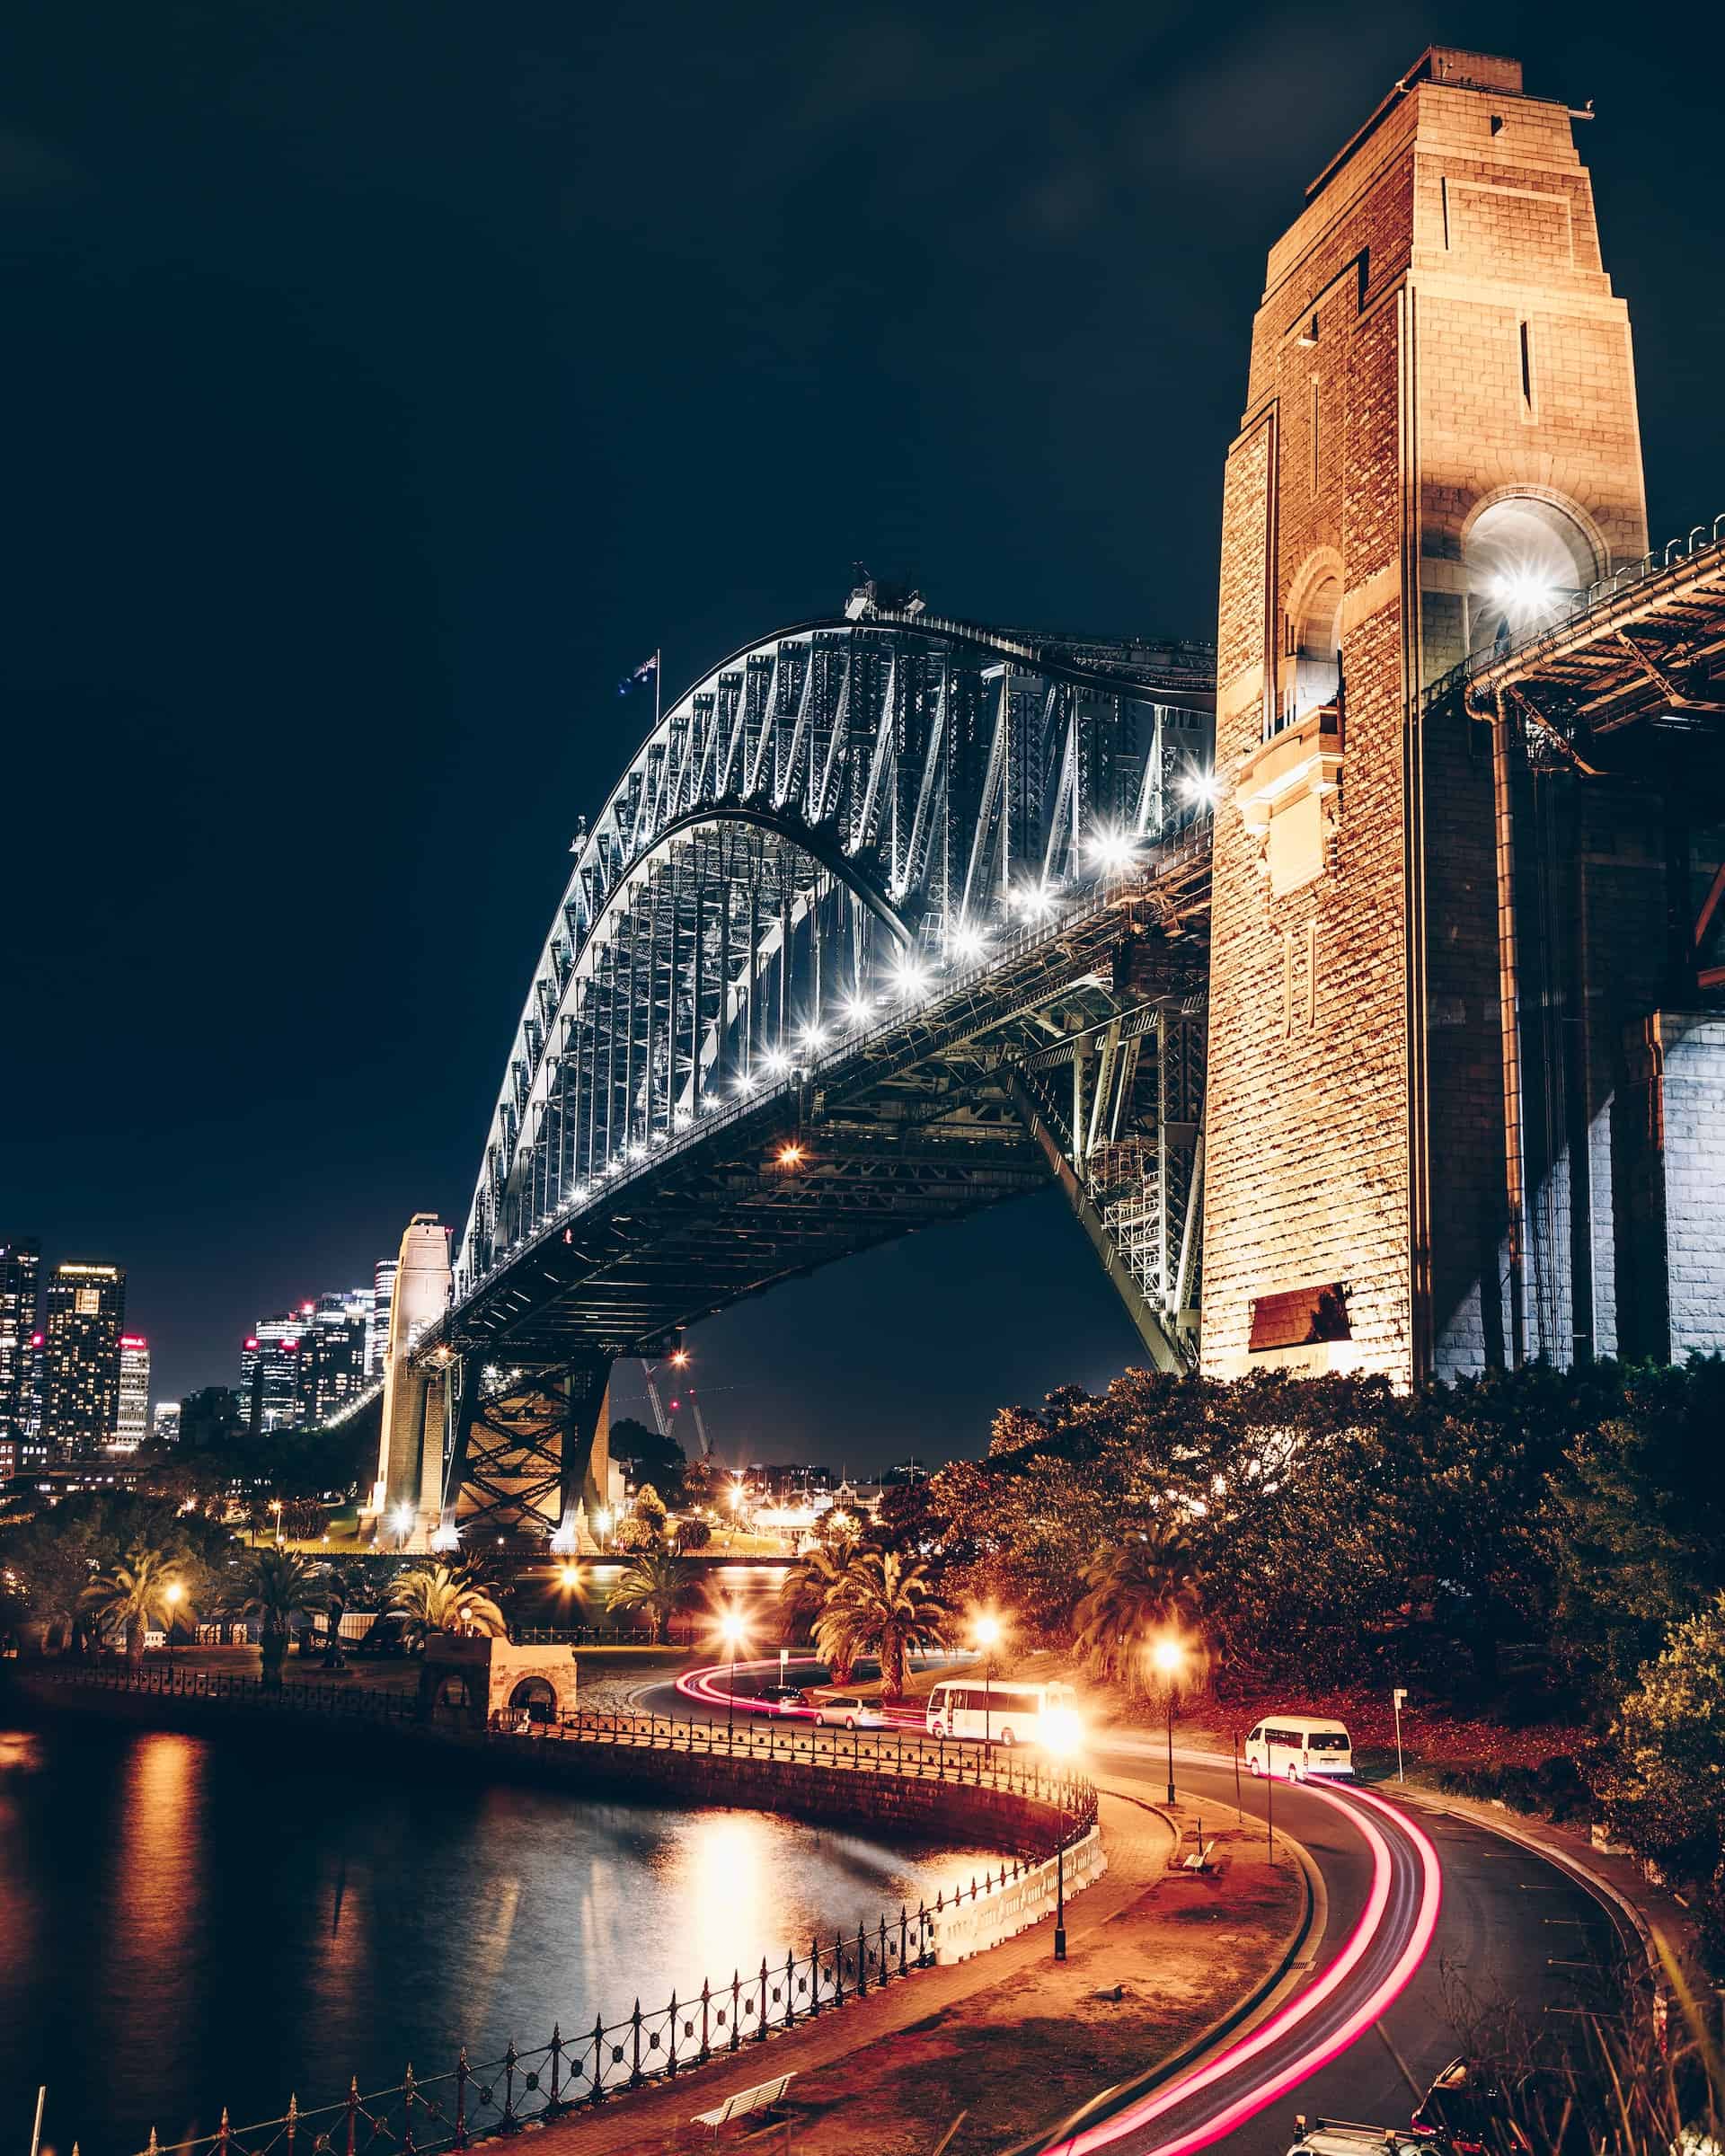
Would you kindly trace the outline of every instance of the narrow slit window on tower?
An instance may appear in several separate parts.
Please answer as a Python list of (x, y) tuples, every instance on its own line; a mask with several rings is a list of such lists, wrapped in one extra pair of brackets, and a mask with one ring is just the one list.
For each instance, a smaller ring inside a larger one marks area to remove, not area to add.
[(1518, 323), (1518, 355), (1520, 376), (1522, 418), (1532, 419), (1535, 415), (1533, 355), (1531, 324), (1526, 318)]
[(1321, 407), (1318, 376), (1313, 376), (1310, 387), (1310, 483), (1314, 492), (1317, 491), (1321, 483), (1321, 436), (1320, 432)]

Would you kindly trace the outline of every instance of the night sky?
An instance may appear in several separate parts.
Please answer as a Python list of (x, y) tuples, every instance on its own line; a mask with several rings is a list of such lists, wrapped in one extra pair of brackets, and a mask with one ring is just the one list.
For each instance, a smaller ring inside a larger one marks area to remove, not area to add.
[[(1104, 4), (730, 8), (254, 0), (11, 8), (0, 28), (0, 223), (6, 261), (0, 1229), (130, 1269), (130, 1320), (155, 1346), (158, 1398), (236, 1377), (237, 1340), (260, 1312), (368, 1275), (416, 1208), (463, 1218), (508, 1043), (582, 814), (595, 811), (651, 712), (617, 699), (617, 677), (662, 644), (669, 693), (740, 643), (842, 603), (854, 559), (917, 579), (941, 611), (1048, 627), (1213, 634), (1221, 459), (1237, 421), (1265, 249), (1299, 209), (1304, 186), (1430, 40), (1519, 54), (1532, 88), (1599, 105), (1579, 138), (1597, 183), (1607, 265), (1633, 319), (1654, 536), (1725, 508), (1725, 198), (1717, 182), (1725, 37), (1712, 11), (1363, 4), (1252, 9)], [(1136, 1338), (1056, 1197), (844, 1265), (711, 1322), (698, 1336), (710, 1420), (727, 1454), (875, 1465), (981, 1447), (993, 1408), (1070, 1379), (1097, 1385), (1132, 1356)]]

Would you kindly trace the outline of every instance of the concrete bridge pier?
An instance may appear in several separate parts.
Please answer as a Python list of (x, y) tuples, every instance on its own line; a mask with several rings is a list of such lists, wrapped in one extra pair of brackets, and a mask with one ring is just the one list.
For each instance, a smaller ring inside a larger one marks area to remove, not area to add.
[(443, 1482), (445, 1374), (439, 1365), (415, 1363), (416, 1343), (443, 1315), (452, 1293), (447, 1231), (430, 1214), (415, 1215), (402, 1237), (387, 1341), (377, 1469), (366, 1516), (374, 1535), (386, 1545), (414, 1551), (429, 1550), (439, 1524)]

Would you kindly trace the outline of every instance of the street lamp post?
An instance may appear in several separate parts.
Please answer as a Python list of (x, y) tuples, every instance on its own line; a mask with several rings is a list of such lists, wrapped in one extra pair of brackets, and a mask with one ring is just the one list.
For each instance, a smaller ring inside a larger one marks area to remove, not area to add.
[(165, 1590), (165, 1599), (168, 1606), (167, 1641), (172, 1669), (175, 1661), (175, 1642), (174, 1629), (178, 1604), (183, 1595), (183, 1587), (179, 1581), (169, 1583)]
[(613, 1515), (607, 1507), (601, 1507), (595, 1512), (593, 1524), (599, 1533), (602, 1554), (608, 1551), (608, 1538), (613, 1524)]
[(721, 1630), (728, 1648), (727, 1722), (728, 1749), (733, 1739), (735, 1672), (737, 1648), (744, 1630), (741, 1617), (734, 1610), (727, 1612), (721, 1621)]
[[(1076, 1718), (1068, 1710), (1057, 1710), (1045, 1719), (1044, 1748), (1059, 1763), (1069, 1779), (1073, 1756), (1078, 1748), (1080, 1731)], [(1066, 1794), (1062, 1795), (1057, 1850), (1057, 1918), (1054, 1937), (1054, 1960), (1064, 1963), (1067, 1957), (1067, 1943), (1064, 1911), (1064, 1854), (1069, 1834)]]
[(992, 1679), (994, 1666), (994, 1652), (1002, 1633), (997, 1618), (986, 1614), (978, 1620), (975, 1630), (976, 1640), (984, 1652), (985, 1684), (985, 1747), (991, 1746)]
[(1166, 1800), (1172, 1807), (1176, 1802), (1172, 1752), (1172, 1727), (1178, 1674), (1185, 1660), (1185, 1648), (1177, 1637), (1171, 1635), (1156, 1640), (1152, 1651), (1152, 1662), (1163, 1677), (1167, 1697), (1167, 1760)]

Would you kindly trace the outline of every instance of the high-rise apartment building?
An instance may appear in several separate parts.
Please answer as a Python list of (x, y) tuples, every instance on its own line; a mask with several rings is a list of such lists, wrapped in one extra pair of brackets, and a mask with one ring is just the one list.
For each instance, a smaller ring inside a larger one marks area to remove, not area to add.
[[(243, 1420), (252, 1436), (270, 1430), (291, 1428), (306, 1418), (301, 1355), (302, 1336), (311, 1329), (313, 1306), (308, 1304), (260, 1320), (253, 1332), (246, 1338), (242, 1349), (240, 1394)], [(305, 1358), (308, 1367), (312, 1358), (308, 1351)]]
[(40, 1245), (32, 1239), (11, 1238), (0, 1241), (0, 1438), (13, 1438), (22, 1446), (30, 1418), (31, 1339), (37, 1329), (40, 1262)]
[(117, 1414), (110, 1449), (115, 1453), (128, 1454), (137, 1452), (148, 1432), (150, 1354), (147, 1341), (143, 1336), (121, 1335), (119, 1376)]
[(376, 1380), (383, 1376), (387, 1347), (390, 1319), (395, 1281), (400, 1261), (397, 1256), (379, 1259), (376, 1264), (372, 1310), (367, 1345), (367, 1367), (368, 1379)]
[(125, 1271), (117, 1266), (69, 1261), (56, 1267), (47, 1290), (45, 1438), (51, 1456), (64, 1460), (91, 1457), (113, 1436), (118, 1415), (126, 1286)]
[(329, 1292), (318, 1297), (308, 1332), (302, 1336), (302, 1392), (309, 1420), (322, 1422), (366, 1386), (374, 1298), (371, 1288)]
[(181, 1403), (178, 1401), (160, 1401), (155, 1407), (151, 1423), (152, 1437), (160, 1445), (171, 1445), (179, 1443), (181, 1427)]

